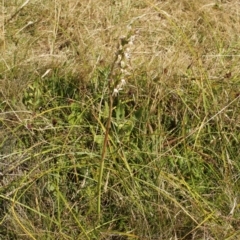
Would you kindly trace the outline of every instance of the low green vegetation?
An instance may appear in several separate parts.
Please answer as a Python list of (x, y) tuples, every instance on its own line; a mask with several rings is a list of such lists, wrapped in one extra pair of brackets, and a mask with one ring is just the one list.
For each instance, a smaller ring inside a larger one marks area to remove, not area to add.
[(45, 0), (25, 1), (2, 1), (0, 48), (0, 131), (0, 239), (91, 239), (122, 240), (138, 239), (142, 240), (173, 239), (179, 240), (238, 239), (240, 235), (239, 183), (240, 175), (240, 119), (239, 22), (240, 5), (237, 0), (229, 1), (172, 1), (133, 1), (129, 0), (109, 1), (54, 1)]

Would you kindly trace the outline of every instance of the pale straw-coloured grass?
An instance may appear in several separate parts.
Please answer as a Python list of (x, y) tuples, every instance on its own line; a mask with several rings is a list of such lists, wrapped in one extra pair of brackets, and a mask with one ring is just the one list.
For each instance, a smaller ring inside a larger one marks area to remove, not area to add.
[[(0, 193), (1, 209), (0, 236), (8, 239), (237, 239), (239, 235), (239, 130), (239, 32), (240, 6), (237, 0), (227, 1), (202, 1), (108, 0), (70, 0), (66, 1), (32, 0), (22, 1), (2, 0), (0, 21), (0, 110), (1, 132)], [(129, 50), (125, 49), (120, 54), (131, 53), (131, 62), (115, 62), (120, 40), (127, 36), (131, 25), (131, 35), (135, 36), (134, 46)], [(110, 75), (113, 82), (109, 85)]]

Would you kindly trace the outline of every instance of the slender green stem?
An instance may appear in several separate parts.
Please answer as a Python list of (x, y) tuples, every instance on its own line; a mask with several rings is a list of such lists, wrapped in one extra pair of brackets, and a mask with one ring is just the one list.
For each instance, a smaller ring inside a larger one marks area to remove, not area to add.
[[(98, 222), (100, 222), (101, 218), (101, 206), (102, 182), (104, 167), (107, 149), (108, 143), (108, 137), (110, 132), (111, 126), (111, 122), (113, 106), (113, 100), (112, 89), (113, 81), (112, 76), (113, 78), (113, 72), (115, 64), (117, 60), (118, 54), (118, 50), (113, 61), (107, 80), (108, 80), (108, 85), (109, 105), (109, 113), (108, 118), (105, 129), (105, 133), (102, 151), (101, 157), (101, 161), (100, 165), (98, 183), (98, 199), (97, 206)], [(118, 48), (119, 50), (119, 45)]]

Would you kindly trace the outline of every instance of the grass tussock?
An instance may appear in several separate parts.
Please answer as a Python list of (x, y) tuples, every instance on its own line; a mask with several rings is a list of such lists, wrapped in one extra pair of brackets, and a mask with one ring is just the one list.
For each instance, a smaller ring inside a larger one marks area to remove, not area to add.
[(0, 178), (0, 239), (147, 239), (151, 240), (164, 239), (238, 239), (240, 235), (239, 184), (240, 156), (239, 152), (240, 132), (240, 111), (239, 30), (240, 6), (237, 0), (227, 1), (193, 1), (115, 0), (89, 1), (10, 0), (2, 1), (0, 21)]

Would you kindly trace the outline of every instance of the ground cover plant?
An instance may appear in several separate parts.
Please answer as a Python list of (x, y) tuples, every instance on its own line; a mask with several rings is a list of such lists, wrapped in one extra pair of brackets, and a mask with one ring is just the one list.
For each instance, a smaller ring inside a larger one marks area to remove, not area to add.
[(0, 239), (104, 239), (108, 240), (127, 239), (186, 239), (236, 239), (240, 237), (239, 180), (240, 156), (239, 152), (240, 130), (240, 74), (239, 65), (240, 33), (240, 5), (238, 0), (227, 1), (207, 0), (194, 1), (120, 0), (70, 0), (66, 1), (32, 0), (2, 0), (0, 20), (0, 130)]

